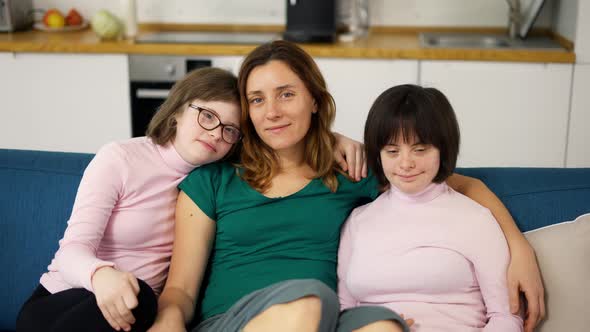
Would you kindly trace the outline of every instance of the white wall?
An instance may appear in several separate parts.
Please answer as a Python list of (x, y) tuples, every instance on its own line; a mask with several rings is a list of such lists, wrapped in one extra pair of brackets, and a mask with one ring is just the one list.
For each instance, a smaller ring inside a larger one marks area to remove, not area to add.
[[(375, 25), (396, 26), (476, 26), (499, 27), (507, 26), (507, 18), (508, 6), (505, 0), (369, 0), (370, 6), (371, 24)], [(138, 21), (143, 22), (196, 23), (263, 24), (285, 24), (285, 16), (286, 0), (165, 0), (136, 0), (138, 9)], [(117, 13), (119, 9), (120, 0), (89, 0), (85, 1), (73, 0), (33, 0), (35, 7), (40, 8), (56, 7), (61, 10), (65, 11), (74, 6), (85, 16), (90, 16), (99, 9), (105, 8)], [(553, 0), (549, 0), (538, 20), (537, 26), (550, 27), (552, 19)], [(531, 0), (521, 0), (525, 9)]]
[(580, 0), (578, 5), (576, 31), (575, 46), (575, 50), (577, 59), (576, 62), (581, 63), (590, 64), (590, 1), (586, 0)]
[(558, 0), (554, 3), (553, 12), (553, 30), (562, 36), (568, 39), (573, 42), (576, 38), (576, 30), (578, 10), (578, 0)]
[(566, 167), (590, 167), (590, 94), (588, 94), (588, 87), (590, 87), (590, 64), (575, 64), (574, 80), (569, 124), (569, 130), (567, 152), (567, 158)]

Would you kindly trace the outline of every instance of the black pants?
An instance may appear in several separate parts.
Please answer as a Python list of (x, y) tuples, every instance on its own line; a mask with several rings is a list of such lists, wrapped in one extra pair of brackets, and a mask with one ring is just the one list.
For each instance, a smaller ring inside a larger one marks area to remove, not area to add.
[[(52, 294), (40, 284), (22, 307), (17, 319), (16, 328), (17, 332), (37, 332), (41, 331), (56, 332), (83, 331), (93, 332), (115, 331), (104, 318), (97, 304), (96, 299), (93, 293), (83, 288), (75, 288)], [(136, 320), (131, 331), (145, 331), (152, 325), (157, 313), (157, 299), (152, 289), (143, 281), (138, 279), (140, 290), (138, 294), (138, 306), (132, 312)]]

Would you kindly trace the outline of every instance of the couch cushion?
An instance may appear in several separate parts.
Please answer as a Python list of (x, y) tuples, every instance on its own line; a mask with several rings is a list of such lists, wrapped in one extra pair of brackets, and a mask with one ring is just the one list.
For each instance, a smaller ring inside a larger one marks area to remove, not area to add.
[(93, 155), (84, 154), (10, 150), (0, 150), (0, 182), (2, 186), (0, 193), (0, 226), (1, 232), (0, 257), (5, 273), (0, 273), (0, 293), (2, 297), (0, 304), (0, 329), (14, 329), (17, 312), (36, 286), (41, 275), (46, 269), (58, 246), (58, 240), (62, 237), (74, 200), (78, 185), (84, 170)]
[(458, 168), (457, 173), (477, 178), (483, 181), (503, 202), (509, 210), (521, 231), (525, 232), (568, 220), (574, 220), (576, 217), (590, 212), (590, 172), (588, 168), (573, 169), (543, 168)]
[(574, 221), (561, 223), (532, 231), (525, 234), (528, 240), (535, 249), (544, 282), (546, 294), (547, 317), (535, 331), (542, 332), (565, 331), (587, 331), (590, 314), (590, 282), (590, 265), (588, 260), (590, 256), (590, 213), (578, 218)]

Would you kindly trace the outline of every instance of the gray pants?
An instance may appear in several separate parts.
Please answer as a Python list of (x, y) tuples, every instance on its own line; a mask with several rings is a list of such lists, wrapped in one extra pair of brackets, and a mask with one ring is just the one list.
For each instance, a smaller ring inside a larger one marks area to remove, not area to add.
[(212, 317), (200, 323), (192, 332), (240, 332), (250, 320), (273, 305), (291, 302), (307, 296), (315, 296), (320, 299), (322, 307), (322, 314), (318, 332), (348, 332), (378, 321), (385, 320), (397, 321), (404, 326), (404, 332), (408, 332), (409, 329), (401, 317), (389, 309), (378, 306), (366, 306), (353, 308), (340, 313), (338, 296), (335, 292), (320, 281), (313, 279), (297, 279), (280, 282), (246, 295), (233, 305), (227, 312)]

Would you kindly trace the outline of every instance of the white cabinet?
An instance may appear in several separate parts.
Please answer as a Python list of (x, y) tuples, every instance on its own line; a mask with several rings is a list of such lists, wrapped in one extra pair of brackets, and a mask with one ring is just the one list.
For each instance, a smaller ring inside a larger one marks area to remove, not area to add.
[(570, 121), (570, 128), (567, 149), (567, 158), (566, 167), (590, 167), (590, 96), (589, 92), (590, 82), (590, 64), (579, 64), (575, 66)]
[(362, 142), (364, 134), (364, 126), (370, 107), (378, 95), (388, 88), (398, 84), (417, 83), (417, 74), (418, 60), (376, 60), (350, 59), (316, 58), (317, 63), (325, 78), (330, 92), (334, 97), (337, 111), (333, 130)]
[(127, 55), (34, 54), (20, 53), (0, 53), (0, 87), (1, 95), (0, 148), (27, 149), (84, 152), (96, 152), (98, 148), (109, 141), (131, 138), (128, 65)]
[(479, 166), (564, 167), (565, 159), (570, 90), (573, 64), (549, 64), (437, 61), (422, 61), (420, 71), (420, 80), (421, 84), (438, 88), (448, 97), (456, 112), (462, 133), (461, 148), (458, 165), (466, 167)]

